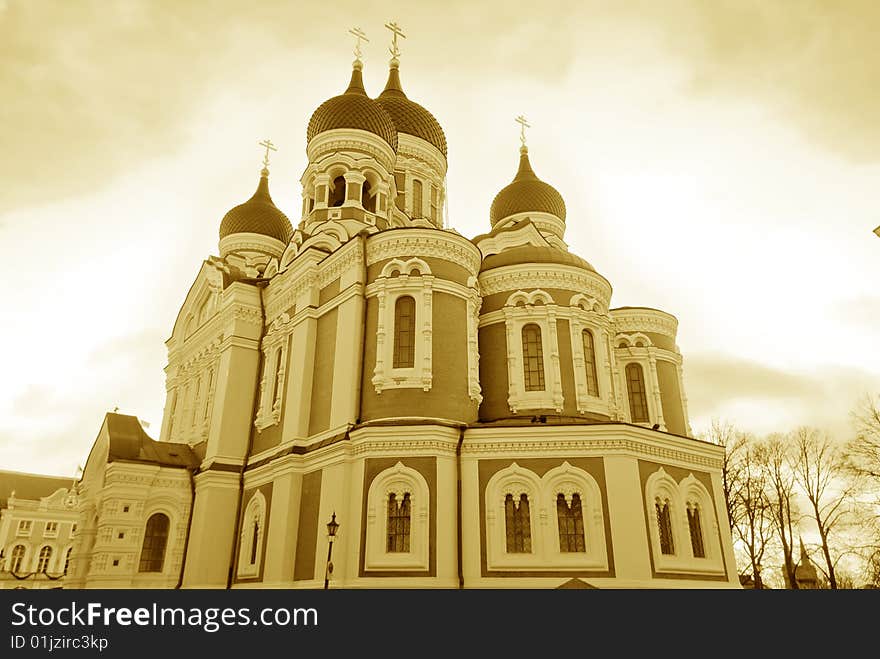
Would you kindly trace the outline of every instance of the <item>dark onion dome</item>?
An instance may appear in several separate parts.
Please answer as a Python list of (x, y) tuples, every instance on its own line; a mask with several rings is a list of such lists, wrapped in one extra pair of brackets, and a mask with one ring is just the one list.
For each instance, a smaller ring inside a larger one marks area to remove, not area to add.
[(509, 265), (537, 263), (552, 263), (577, 267), (595, 273), (593, 266), (585, 260), (574, 254), (555, 247), (541, 247), (528, 245), (507, 249), (497, 254), (491, 255), (483, 259), (480, 270), (481, 272)]
[(357, 59), (354, 63), (350, 84), (345, 92), (326, 101), (315, 110), (309, 122), (307, 132), (307, 142), (318, 134), (335, 129), (359, 129), (375, 134), (387, 142), (396, 153), (397, 147), (397, 131), (391, 118), (378, 102), (369, 98), (364, 88), (362, 77), (362, 63)]
[(447, 145), (445, 135), (438, 121), (429, 111), (419, 104), (409, 99), (403, 91), (399, 75), (399, 66), (396, 62), (392, 62), (387, 83), (383, 91), (376, 100), (391, 117), (398, 131), (425, 140), (440, 150), (444, 157), (447, 155)]
[(230, 235), (238, 233), (252, 233), (264, 235), (280, 240), (286, 245), (293, 236), (293, 229), (290, 221), (274, 204), (269, 193), (268, 182), (268, 170), (264, 168), (256, 191), (250, 199), (228, 211), (221, 221), (219, 236), (221, 240)]
[(513, 181), (498, 193), (492, 203), (490, 211), (490, 223), (493, 227), (498, 221), (515, 214), (525, 212), (541, 212), (548, 213), (557, 217), (564, 221), (566, 217), (566, 211), (565, 204), (559, 192), (552, 186), (540, 180), (533, 171), (529, 161), (527, 147), (523, 146), (520, 150), (520, 162), (518, 171)]

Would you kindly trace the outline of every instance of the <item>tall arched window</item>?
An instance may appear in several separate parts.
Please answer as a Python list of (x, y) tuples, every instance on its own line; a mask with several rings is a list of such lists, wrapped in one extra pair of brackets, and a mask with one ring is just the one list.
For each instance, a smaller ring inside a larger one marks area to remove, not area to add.
[(67, 575), (70, 566), (72, 551), (72, 546), (66, 550), (65, 559), (63, 571), (64, 575)]
[(643, 370), (640, 364), (635, 363), (631, 363), (627, 365), (625, 370), (626, 376), (631, 418), (634, 423), (644, 423), (649, 421), (646, 393)]
[(170, 522), (168, 517), (162, 513), (155, 513), (148, 519), (145, 529), (143, 542), (139, 565), (139, 572), (163, 572), (165, 553), (168, 538)]
[(655, 500), (655, 509), (657, 517), (660, 539), (661, 554), (671, 555), (675, 553), (674, 546), (672, 525), (669, 500)]
[(506, 549), (508, 553), (532, 553), (529, 503), (528, 494), (522, 493), (517, 501), (512, 494), (507, 494), (505, 498)]
[(705, 558), (706, 556), (701, 525), (700, 512), (699, 506), (695, 503), (688, 503), (687, 507), (688, 523), (693, 555), (695, 558)]
[(42, 547), (39, 554), (37, 569), (38, 574), (47, 572), (52, 555), (52, 547), (47, 545)]
[(417, 180), (413, 180), (412, 216), (414, 220), (423, 217), (423, 194), (422, 183)]
[(372, 194), (372, 187), (369, 180), (365, 180), (362, 186), (362, 205), (365, 210), (369, 212), (376, 212), (376, 195)]
[(255, 565), (257, 561), (257, 553), (259, 545), (259, 532), (260, 528), (258, 519), (254, 519), (252, 525), (251, 547), (249, 561), (251, 565)]
[(524, 384), (526, 391), (545, 391), (545, 383), (542, 340), (540, 327), (535, 324), (527, 324), (522, 329), (523, 362)]
[(594, 341), (592, 333), (588, 330), (583, 330), (582, 335), (583, 350), (585, 363), (587, 391), (588, 395), (599, 397), (596, 365)]
[(414, 366), (415, 343), (415, 299), (410, 296), (402, 296), (397, 299), (395, 306), (394, 340), (393, 359), (393, 368), (410, 368)]
[(558, 492), (556, 503), (559, 530), (560, 552), (586, 552), (582, 507), (580, 495), (574, 492), (569, 505), (564, 494)]
[(26, 550), (24, 545), (16, 545), (11, 553), (10, 562), (10, 571), (14, 573), (20, 573), (25, 556)]
[(410, 493), (406, 492), (400, 501), (395, 493), (391, 493), (388, 498), (387, 539), (387, 552), (410, 552), (410, 544), (411, 506)]
[(346, 197), (346, 182), (344, 176), (338, 176), (333, 181), (329, 192), (328, 207), (339, 207), (343, 205)]

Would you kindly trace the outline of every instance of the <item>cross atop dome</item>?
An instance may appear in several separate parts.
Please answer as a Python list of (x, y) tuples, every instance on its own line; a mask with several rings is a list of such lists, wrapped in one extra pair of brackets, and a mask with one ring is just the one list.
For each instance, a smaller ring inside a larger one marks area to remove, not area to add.
[(263, 166), (262, 175), (268, 176), (269, 158), (269, 151), (277, 151), (277, 147), (268, 138), (263, 140), (258, 143), (261, 146), (265, 148), (265, 152), (263, 160)]
[(354, 51), (355, 61), (360, 62), (362, 56), (361, 45), (361, 41), (369, 42), (369, 40), (364, 32), (358, 26), (349, 30), (349, 33), (356, 38), (356, 43)]
[(392, 32), (392, 44), (389, 50), (392, 55), (391, 63), (393, 67), (399, 64), (399, 59), (400, 51), (398, 45), (398, 36), (406, 39), (406, 35), (403, 33), (402, 28), (395, 22), (393, 21), (385, 24), (385, 27)]
[(527, 151), (525, 129), (531, 127), (523, 115), (519, 115), (515, 120), (516, 122), (520, 124), (520, 130), (521, 150), (526, 149)]

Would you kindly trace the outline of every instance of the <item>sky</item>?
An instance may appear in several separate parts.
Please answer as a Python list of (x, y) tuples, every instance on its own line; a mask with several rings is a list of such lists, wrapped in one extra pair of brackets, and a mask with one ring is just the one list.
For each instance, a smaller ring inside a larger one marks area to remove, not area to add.
[(253, 194), (261, 165), (260, 140), (269, 137), (280, 149), (272, 158), (271, 191), (276, 204), (297, 222), (308, 118), (319, 104), (347, 87), (354, 43), (347, 29), (360, 26), (371, 40), (363, 46), (366, 89), (377, 96), (387, 76), (389, 35), (382, 24), (395, 19), (403, 28), (401, 75), (405, 91), (439, 118), (449, 142), (448, 223), (468, 238), (486, 232), (491, 199), (514, 175), (518, 162), (519, 113), (528, 117), (530, 158), (537, 175), (561, 191), (568, 209), (566, 241), (613, 284), (612, 306), (656, 306), (677, 316), (691, 423), (696, 434), (720, 417), (758, 435), (813, 424), (845, 440), (851, 432), (850, 412), (864, 395), (880, 391), (880, 353), (875, 344), (880, 323), (880, 239), (871, 232), (880, 224), (880, 62), (874, 45), (880, 29), (880, 4), (866, 0), (540, 2), (334, 2), (236, 2), (0, 0), (0, 294), (5, 303), (0, 330), (0, 468), (67, 475), (84, 462), (107, 410), (136, 414), (157, 437), (164, 403), (165, 340), (203, 259), (218, 252), (218, 226), (224, 213)]

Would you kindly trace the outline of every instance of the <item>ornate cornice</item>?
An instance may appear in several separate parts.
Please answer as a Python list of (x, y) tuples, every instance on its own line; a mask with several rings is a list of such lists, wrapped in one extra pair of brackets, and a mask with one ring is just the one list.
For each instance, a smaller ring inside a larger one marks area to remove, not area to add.
[(479, 275), (479, 279), (483, 296), (499, 293), (540, 288), (558, 288), (587, 294), (602, 301), (606, 307), (611, 297), (611, 288), (609, 283), (599, 275), (571, 266), (555, 264), (530, 264), (500, 267)]
[(456, 234), (439, 229), (408, 229), (401, 231), (392, 230), (375, 234), (367, 239), (367, 264), (371, 265), (386, 259), (401, 257), (432, 257), (448, 261), (464, 267), (474, 276), (478, 273), (481, 260), (480, 252), (471, 242)]
[(676, 461), (682, 463), (701, 465), (711, 469), (721, 469), (723, 460), (702, 454), (666, 447), (630, 439), (554, 439), (546, 438), (526, 441), (485, 441), (471, 442), (465, 441), (462, 447), (462, 455), (480, 455), (502, 453), (509, 453), (518, 455), (533, 454), (558, 454), (587, 453), (591, 455), (604, 455), (623, 452), (658, 461)]
[(364, 153), (376, 159), (386, 170), (391, 171), (394, 163), (395, 154), (392, 148), (381, 138), (367, 131), (356, 129), (334, 129), (319, 134), (313, 137), (307, 146), (307, 156), (310, 162), (316, 162), (323, 156), (327, 154), (336, 154), (340, 152), (359, 152)]
[(611, 309), (609, 313), (613, 321), (614, 328), (617, 333), (650, 332), (666, 336), (674, 340), (676, 336), (678, 322), (676, 318), (665, 312), (651, 309)]

